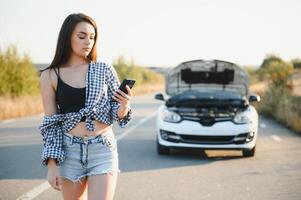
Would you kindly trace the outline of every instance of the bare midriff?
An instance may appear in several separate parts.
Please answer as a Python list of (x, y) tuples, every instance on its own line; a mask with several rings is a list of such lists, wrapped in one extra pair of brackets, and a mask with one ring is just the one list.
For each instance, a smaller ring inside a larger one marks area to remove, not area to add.
[(93, 120), (92, 122), (95, 128), (95, 131), (91, 131), (87, 130), (85, 123), (86, 122), (80, 122), (72, 129), (68, 132), (68, 133), (72, 135), (81, 137), (88, 136), (95, 136), (100, 135), (112, 129), (112, 127), (111, 126), (96, 120)]

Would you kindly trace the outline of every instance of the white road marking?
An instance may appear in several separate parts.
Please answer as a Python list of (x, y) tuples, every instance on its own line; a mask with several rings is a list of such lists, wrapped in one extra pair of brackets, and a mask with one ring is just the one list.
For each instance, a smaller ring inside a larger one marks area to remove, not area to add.
[(0, 122), (3, 123), (3, 124), (13, 122), (17, 120), (15, 119), (7, 119), (9, 120), (4, 120)]
[(270, 136), (273, 137), (271, 138), (278, 142), (281, 142), (281, 138), (278, 136), (274, 135)]
[(260, 128), (266, 128), (266, 124), (262, 123), (260, 123)]
[(34, 188), (25, 194), (24, 194), (18, 198), (16, 199), (19, 200), (29, 200), (33, 199), (44, 191), (48, 189), (50, 186), (48, 182), (46, 180), (45, 182), (38, 186)]
[[(18, 198), (16, 199), (19, 200), (31, 200), (33, 199), (42, 193), (46, 190), (51, 187), (47, 180), (40, 185), (34, 188), (28, 192), (24, 194)], [(156, 111), (149, 116), (140, 120), (139, 122), (125, 131), (124, 132), (123, 134), (119, 135), (120, 136), (116, 138), (116, 140), (120, 140), (123, 138), (138, 127), (139, 126), (147, 121), (157, 114), (157, 111)]]
[(117, 138), (117, 140), (121, 140), (123, 138), (132, 131), (142, 124), (150, 119), (155, 115), (157, 114), (157, 111), (153, 113), (149, 116), (140, 120), (139, 122), (125, 131), (124, 130), (123, 134), (119, 135)]
[[(22, 119), (27, 117), (31, 117), (31, 116), (24, 116), (26, 117), (14, 118), (13, 118), (5, 120), (0, 121), (0, 125), (2, 122), (3, 124), (13, 122), (19, 119)], [(43, 117), (44, 115), (44, 113), (38, 113), (40, 114), (32, 115), (33, 118), (34, 117)]]

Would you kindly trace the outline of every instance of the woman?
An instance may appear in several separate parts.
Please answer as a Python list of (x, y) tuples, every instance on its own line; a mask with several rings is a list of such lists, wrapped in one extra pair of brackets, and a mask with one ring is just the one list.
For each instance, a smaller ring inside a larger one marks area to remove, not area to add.
[(82, 199), (87, 191), (89, 200), (98, 199), (113, 199), (119, 170), (117, 146), (112, 127), (113, 121), (117, 121), (122, 128), (131, 120), (132, 116), (130, 101), (132, 93), (127, 85), (127, 94), (118, 89), (119, 81), (116, 72), (112, 66), (102, 62), (96, 62), (96, 43), (98, 34), (96, 24), (93, 19), (82, 13), (69, 15), (64, 21), (59, 34), (55, 55), (51, 65), (41, 72), (40, 81), (41, 91), (45, 115), (39, 128), (43, 137), (44, 145), (42, 156), (42, 164), (48, 167), (47, 180), (53, 188), (61, 191), (64, 199)]

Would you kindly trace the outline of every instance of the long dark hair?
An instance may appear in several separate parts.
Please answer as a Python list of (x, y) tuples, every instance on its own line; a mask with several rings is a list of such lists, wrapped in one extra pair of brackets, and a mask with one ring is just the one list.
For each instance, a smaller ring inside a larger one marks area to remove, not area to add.
[(50, 65), (46, 68), (40, 71), (41, 72), (49, 68), (54, 68), (66, 63), (70, 57), (71, 55), (72, 50), (71, 45), (71, 36), (76, 26), (79, 22), (86, 22), (90, 24), (94, 27), (95, 31), (94, 44), (87, 58), (90, 61), (96, 61), (97, 59), (97, 52), (96, 45), (98, 33), (97, 31), (97, 27), (95, 21), (90, 17), (82, 13), (73, 13), (75, 14), (70, 14), (64, 21), (60, 30), (58, 38), (57, 43), (55, 54), (55, 55)]

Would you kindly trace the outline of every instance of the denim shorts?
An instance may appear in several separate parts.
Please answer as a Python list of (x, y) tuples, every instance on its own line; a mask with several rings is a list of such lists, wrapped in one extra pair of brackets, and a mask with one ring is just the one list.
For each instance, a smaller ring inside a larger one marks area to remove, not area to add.
[(109, 173), (120, 172), (119, 168), (119, 164), (117, 146), (117, 142), (115, 138), (112, 130), (110, 130), (98, 136), (81, 137), (75, 136), (68, 133), (63, 133), (63, 147), (66, 156), (65, 159), (60, 166), (60, 175), (74, 182), (78, 181), (81, 182), (81, 178), (88, 176)]

